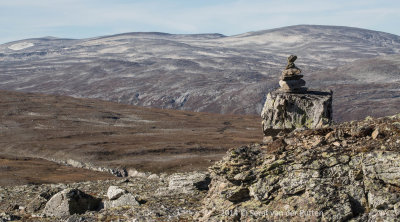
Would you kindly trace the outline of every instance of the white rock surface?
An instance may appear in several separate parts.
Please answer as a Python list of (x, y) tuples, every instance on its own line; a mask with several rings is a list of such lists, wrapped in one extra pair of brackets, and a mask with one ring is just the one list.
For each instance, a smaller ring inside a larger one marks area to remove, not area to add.
[(108, 199), (110, 200), (114, 200), (118, 198), (123, 195), (123, 194), (127, 192), (126, 191), (122, 189), (117, 186), (111, 186), (108, 188), (107, 195)]

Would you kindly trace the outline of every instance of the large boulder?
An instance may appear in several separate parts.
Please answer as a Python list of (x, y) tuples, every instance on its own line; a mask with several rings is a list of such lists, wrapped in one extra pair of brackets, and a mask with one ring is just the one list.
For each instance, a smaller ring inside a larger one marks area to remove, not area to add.
[(117, 186), (110, 186), (107, 192), (107, 196), (109, 200), (104, 202), (104, 208), (107, 209), (125, 206), (129, 206), (130, 207), (139, 205), (139, 203), (137, 199), (133, 194), (129, 193), (125, 190), (120, 188)]
[(268, 135), (271, 129), (288, 129), (305, 128), (309, 129), (320, 128), (331, 124), (332, 116), (332, 91), (307, 91), (298, 93), (285, 92), (278, 90), (268, 93), (264, 107), (261, 114), (262, 118), (262, 124), (264, 135)]
[(47, 202), (45, 207), (42, 213), (48, 216), (60, 217), (67, 216), (75, 214), (81, 214), (87, 212), (85, 211), (98, 210), (101, 204), (101, 200), (85, 193), (82, 191), (77, 189), (73, 189), (69, 188), (62, 191), (56, 194)]

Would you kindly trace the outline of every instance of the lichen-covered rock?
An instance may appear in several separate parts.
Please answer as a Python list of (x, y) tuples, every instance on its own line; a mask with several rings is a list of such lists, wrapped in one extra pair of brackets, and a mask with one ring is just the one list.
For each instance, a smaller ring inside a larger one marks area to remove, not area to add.
[(268, 135), (268, 131), (272, 129), (284, 129), (307, 128), (309, 129), (320, 128), (331, 124), (332, 116), (332, 91), (308, 91), (301, 93), (290, 93), (277, 90), (269, 93), (266, 100), (264, 107), (261, 114), (262, 118), (262, 123), (264, 135)]
[(68, 188), (56, 194), (47, 202), (45, 207), (42, 213), (49, 216), (60, 217), (67, 216), (75, 214), (80, 214), (84, 213), (89, 210), (98, 210), (101, 202), (101, 200), (91, 196), (78, 189), (72, 189)]
[[(344, 123), (338, 126), (334, 126), (313, 130), (293, 131), (284, 135), (282, 139), (277, 139), (265, 144), (255, 144), (230, 150), (222, 160), (210, 168), (212, 180), (209, 191), (203, 202), (203, 209), (197, 214), (195, 219), (202, 221), (378, 221), (398, 221), (400, 214), (400, 130), (395, 126), (400, 117), (394, 116), (377, 119), (370, 119), (359, 122)], [(373, 138), (371, 134), (379, 130), (379, 136)]]

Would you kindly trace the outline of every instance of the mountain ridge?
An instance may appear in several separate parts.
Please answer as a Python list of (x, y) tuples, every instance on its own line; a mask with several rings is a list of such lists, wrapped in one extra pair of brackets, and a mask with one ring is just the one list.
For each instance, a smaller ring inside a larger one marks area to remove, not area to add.
[[(260, 113), (266, 94), (276, 88), (280, 72), (284, 68), (287, 55), (297, 54), (299, 58), (297, 64), (302, 69), (306, 79), (310, 76), (308, 84), (316, 88), (325, 87), (328, 82), (321, 79), (316, 83), (312, 83), (313, 76), (326, 70), (349, 64), (357, 60), (397, 54), (400, 49), (400, 37), (392, 34), (362, 29), (336, 26), (323, 26), (301, 25), (261, 31), (266, 34), (243, 37), (231, 36), (212, 38), (206, 34), (202, 37), (187, 35), (176, 35), (170, 34), (149, 38), (138, 35), (134, 36), (125, 34), (79, 40), (51, 40), (43, 42), (32, 42), (33, 46), (28, 44), (16, 46), (23, 49), (15, 51), (7, 48), (13, 44), (0, 44), (0, 58), (4, 61), (0, 65), (0, 89), (65, 95), (88, 98), (95, 98), (129, 104), (144, 106), (219, 113), (256, 114)], [(361, 80), (357, 85), (366, 88), (374, 88), (374, 78)], [(348, 120), (346, 112), (334, 112), (334, 120), (339, 121)], [(333, 94), (341, 101), (345, 98), (358, 93), (351, 91), (344, 93)], [(392, 109), (378, 115), (391, 115), (396, 111)], [(390, 88), (397, 88), (399, 83), (388, 83)], [(372, 113), (361, 112), (357, 115), (361, 118)], [(363, 103), (367, 102), (367, 98), (357, 97)], [(349, 106), (340, 101), (336, 106)], [(392, 91), (383, 92), (383, 98)], [(337, 77), (334, 82), (343, 81)]]
[(392, 33), (381, 31), (377, 31), (363, 28), (346, 26), (324, 25), (298, 24), (300, 25), (293, 25), (275, 28), (256, 31), (251, 31), (243, 33), (231, 35), (226, 35), (219, 33), (207, 33), (185, 34), (180, 34), (164, 32), (158, 32), (154, 31), (150, 32), (128, 32), (106, 35), (102, 35), (97, 37), (79, 38), (70, 38), (53, 36), (49, 36), (30, 38), (11, 41), (0, 44), (1, 45), (9, 44), (23, 41), (32, 40), (50, 39), (69, 40), (90, 40), (100, 38), (105, 38), (118, 36), (135, 35), (149, 35), (172, 36), (220, 36), (221, 38), (230, 37), (237, 37), (253, 35), (259, 35), (279, 31), (293, 29), (310, 28), (333, 29), (348, 29), (357, 30), (365, 32), (370, 32), (378, 34), (391, 36), (398, 39), (400, 43), (400, 36)]

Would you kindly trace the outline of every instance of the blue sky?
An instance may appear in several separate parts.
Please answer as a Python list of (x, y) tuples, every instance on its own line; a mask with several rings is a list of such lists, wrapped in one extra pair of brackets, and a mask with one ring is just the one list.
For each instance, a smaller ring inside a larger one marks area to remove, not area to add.
[(72, 38), (83, 38), (127, 32), (155, 31), (173, 33), (218, 33), (229, 35), (300, 24), (337, 25), (357, 27), (387, 32), (400, 35), (400, 0), (337, 0), (333, 1), (313, 0), (193, 0), (55, 0), (0, 0), (0, 43), (29, 38), (49, 36)]

